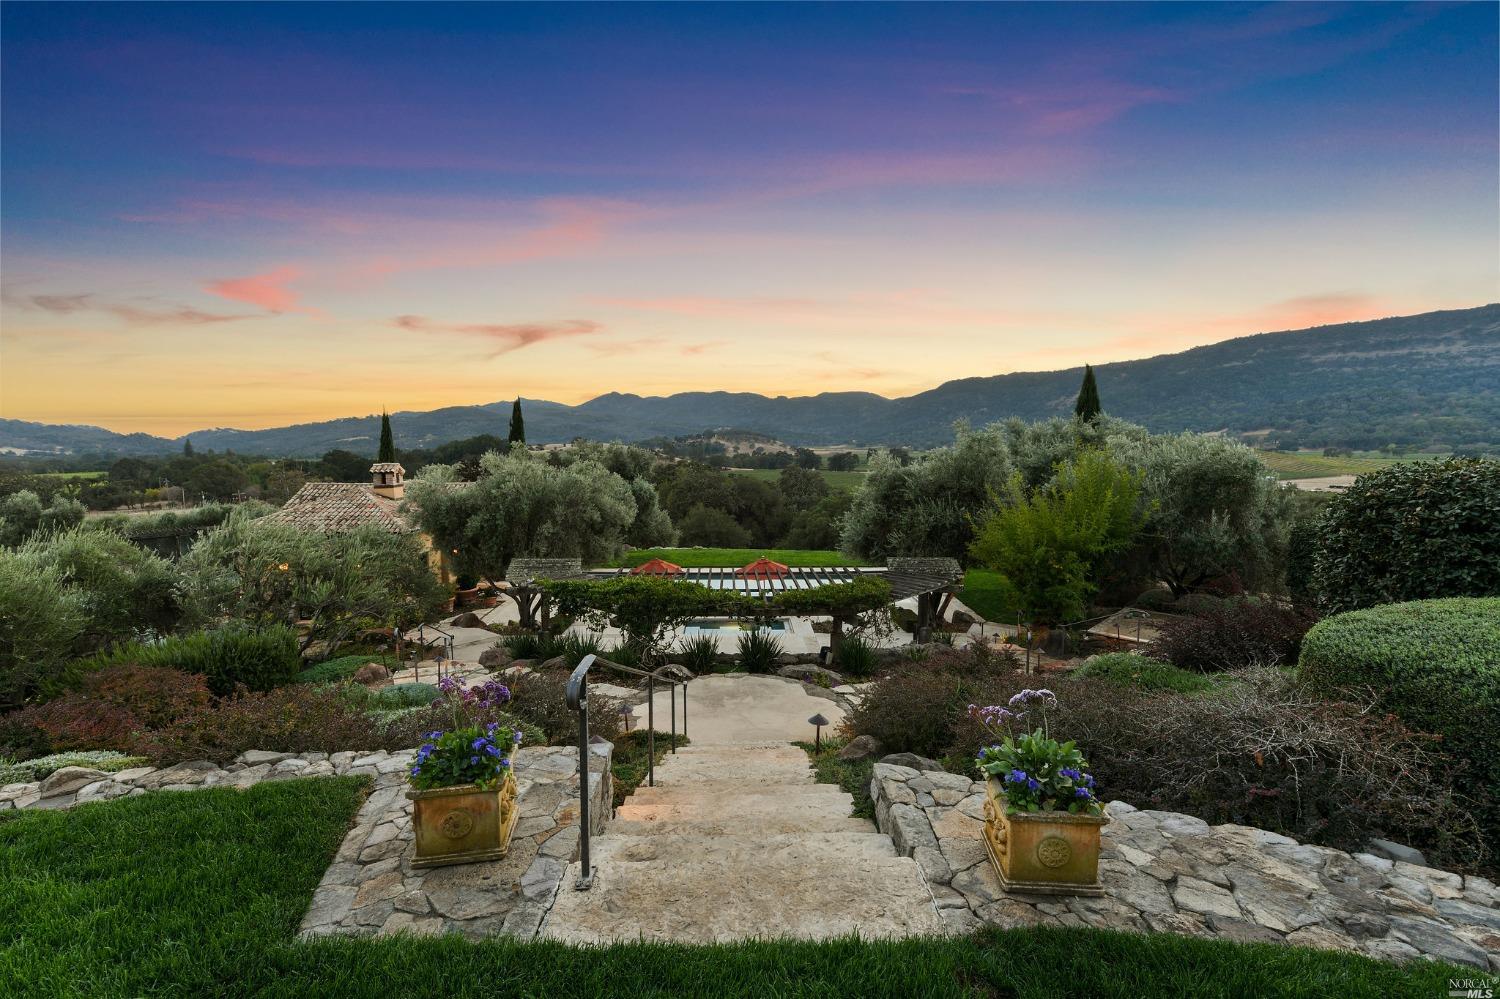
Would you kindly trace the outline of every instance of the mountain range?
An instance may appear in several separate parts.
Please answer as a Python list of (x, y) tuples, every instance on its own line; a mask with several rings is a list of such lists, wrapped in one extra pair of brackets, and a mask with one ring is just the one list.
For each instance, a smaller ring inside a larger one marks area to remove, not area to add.
[[(1105, 411), (1160, 431), (1219, 431), (1279, 441), (1282, 445), (1376, 447), (1386, 444), (1500, 445), (1500, 303), (1486, 306), (1240, 337), (1172, 354), (1099, 365), (1095, 370)], [(825, 393), (806, 397), (769, 397), (752, 393), (690, 392), (655, 398), (613, 391), (575, 406), (541, 400), (522, 400), (530, 443), (564, 442), (576, 438), (633, 441), (726, 428), (753, 430), (795, 445), (903, 445), (928, 448), (951, 440), (955, 420), (979, 425), (1014, 416), (1034, 419), (1071, 413), (1083, 369), (960, 378), (908, 397), (892, 399), (864, 392)], [(176, 451), (189, 436), (196, 449), (309, 458), (337, 448), (373, 455), (380, 430), (378, 414), (260, 430), (206, 429), (172, 439), (143, 434), (119, 434), (100, 428), (0, 419), (0, 452), (149, 454)], [(512, 404), (510, 400), (390, 415), (399, 448), (423, 448), (484, 433), (505, 436)]]

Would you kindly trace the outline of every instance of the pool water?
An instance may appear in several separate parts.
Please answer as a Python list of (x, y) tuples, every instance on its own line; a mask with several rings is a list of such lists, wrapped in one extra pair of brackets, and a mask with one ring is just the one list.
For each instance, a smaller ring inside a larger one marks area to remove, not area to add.
[[(684, 626), (684, 630), (701, 632), (720, 631), (747, 632), (755, 630), (753, 625), (748, 622), (728, 619), (701, 619), (690, 621)], [(760, 625), (759, 630), (786, 631), (786, 621), (779, 619), (773, 619)]]

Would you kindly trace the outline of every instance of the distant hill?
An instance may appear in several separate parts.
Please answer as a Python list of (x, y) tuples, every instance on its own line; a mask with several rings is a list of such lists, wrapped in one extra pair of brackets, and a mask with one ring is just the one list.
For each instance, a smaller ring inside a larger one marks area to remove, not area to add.
[[(1284, 445), (1374, 447), (1390, 444), (1500, 445), (1500, 303), (1480, 307), (1242, 337), (1173, 354), (1096, 366), (1105, 411), (1162, 432), (1186, 430), (1255, 434)], [(528, 439), (535, 443), (563, 442), (575, 437), (631, 441), (699, 434), (718, 428), (739, 428), (796, 445), (830, 444), (935, 446), (951, 439), (953, 422), (963, 418), (976, 426), (1013, 416), (1032, 419), (1070, 413), (1083, 369), (957, 379), (910, 397), (895, 399), (857, 392), (773, 398), (751, 393), (693, 392), (655, 398), (612, 392), (576, 406), (524, 399)], [(190, 434), (196, 448), (291, 456), (314, 456), (336, 447), (372, 455), (376, 450), (379, 416), (373, 415), (265, 430), (206, 429)], [(0, 419), (0, 449), (77, 452), (152, 453), (181, 449), (183, 440)], [(509, 401), (391, 415), (398, 446), (426, 447), (487, 432), (504, 436), (511, 406)]]

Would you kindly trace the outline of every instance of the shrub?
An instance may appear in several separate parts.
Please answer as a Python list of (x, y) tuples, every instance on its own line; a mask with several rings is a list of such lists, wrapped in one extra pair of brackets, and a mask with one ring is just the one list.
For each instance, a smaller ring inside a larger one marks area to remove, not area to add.
[[(1119, 798), (1138, 806), (1185, 812), (1213, 823), (1233, 822), (1279, 832), (1306, 841), (1357, 851), (1373, 836), (1391, 837), (1423, 849), (1438, 867), (1474, 869), (1485, 862), (1486, 848), (1480, 834), (1481, 807), (1463, 770), (1438, 752), (1431, 737), (1413, 732), (1392, 717), (1371, 710), (1368, 702), (1338, 702), (1310, 695), (1282, 671), (1257, 670), (1203, 695), (1138, 690), (1095, 679), (1057, 678), (1048, 682), (1061, 702), (1052, 719), (1053, 728), (1077, 740), (1107, 798)], [(946, 752), (954, 768), (971, 768), (975, 748), (989, 740), (977, 722), (959, 716)], [(1035, 678), (1017, 676), (990, 681), (976, 703), (1003, 703)]]
[[(1319, 623), (1306, 636), (1299, 665), (1299, 676), (1315, 690), (1332, 691), (1367, 688), (1373, 691), (1378, 704), (1417, 728), (1442, 734), (1446, 751), (1469, 763), (1490, 797), (1490, 830), (1500, 830), (1500, 761), (1495, 752), (1495, 734), (1500, 731), (1500, 598), (1452, 598), (1389, 605), (1335, 615)], [(1500, 852), (1500, 832), (1490, 834)]]
[(436, 685), (425, 683), (405, 683), (372, 690), (354, 683), (343, 688), (352, 701), (368, 710), (387, 711), (428, 706), (441, 698), (441, 692)]
[[(160, 765), (201, 758), (225, 764), (240, 753), (253, 748), (292, 753), (318, 751), (369, 750), (388, 747), (383, 728), (336, 688), (295, 685), (262, 692), (253, 692), (219, 700), (163, 728), (141, 733), (133, 741), (133, 750)], [(404, 742), (406, 748), (416, 742)]]
[[(930, 661), (887, 676), (870, 689), (847, 716), (845, 726), (855, 735), (871, 735), (889, 752), (912, 752), (931, 757), (939, 756), (952, 745), (955, 724), (969, 704), (981, 700), (982, 694), (973, 677), (965, 677), (939, 663)], [(964, 756), (971, 762), (979, 741), (964, 750)]]
[(22, 704), (53, 676), (71, 653), (88, 623), (81, 594), (66, 585), (61, 573), (56, 567), (38, 567), (10, 550), (0, 550), (0, 710)]
[(121, 705), (97, 702), (77, 695), (68, 695), (47, 703), (29, 706), (6, 717), (6, 745), (0, 747), (7, 756), (22, 757), (77, 750), (129, 750), (133, 735), (140, 727), (133, 715)]
[(741, 664), (748, 673), (766, 673), (771, 672), (782, 652), (782, 647), (778, 638), (767, 630), (756, 628), (740, 634), (737, 645), (737, 653)]
[(23, 762), (9, 761), (0, 758), (0, 786), (10, 783), (40, 781), (63, 767), (81, 767), (108, 772), (117, 772), (138, 766), (148, 762), (144, 757), (126, 755), (114, 750), (61, 753), (30, 759)]
[(1170, 590), (1162, 587), (1153, 587), (1141, 593), (1131, 601), (1131, 606), (1141, 610), (1167, 612), (1173, 610), (1175, 601)]
[(1387, 603), (1447, 597), (1500, 595), (1500, 473), (1500, 461), (1485, 459), (1451, 459), (1403, 463), (1361, 477), (1328, 506), (1313, 556), (1313, 587), (1325, 609), (1341, 611)]
[(372, 655), (350, 655), (328, 660), (303, 670), (296, 677), (298, 683), (330, 683), (348, 679), (363, 666), (372, 662), (387, 666), (393, 670), (401, 664), (394, 655), (376, 654)]
[(508, 775), (512, 767), (510, 755), (512, 748), (523, 736), (519, 731), (504, 730), (494, 723), (485, 727), (473, 726), (433, 733), (419, 747), (411, 769), (410, 781), (417, 789), (428, 789), (474, 785), (482, 789), (494, 787)]
[(678, 648), (677, 657), (681, 663), (695, 674), (711, 673), (717, 664), (718, 644), (713, 637), (701, 635), (683, 639)]
[(81, 664), (81, 669), (90, 670), (125, 664), (167, 667), (204, 675), (213, 694), (230, 695), (240, 684), (252, 691), (263, 691), (297, 680), (301, 668), (296, 633), (284, 624), (258, 628), (240, 623), (232, 623), (221, 628), (168, 639), (155, 643), (128, 643)]
[(877, 653), (873, 646), (860, 635), (847, 635), (840, 640), (837, 658), (837, 669), (844, 675), (855, 678), (866, 678), (874, 673), (877, 663)]
[(1118, 652), (1092, 656), (1070, 675), (1074, 677), (1103, 679), (1119, 685), (1131, 686), (1146, 690), (1170, 690), (1183, 693), (1212, 689), (1216, 682), (1201, 673), (1187, 671), (1138, 653)]
[[(539, 741), (549, 745), (576, 744), (578, 716), (566, 706), (564, 694), (569, 676), (559, 672), (535, 672), (517, 676), (509, 684), (512, 695), (508, 708), (509, 712), (540, 730), (543, 737)], [(613, 741), (621, 727), (617, 701), (591, 692), (588, 699), (590, 733)]]
[(1213, 612), (1221, 608), (1226, 603), (1226, 598), (1215, 594), (1201, 592), (1185, 594), (1177, 599), (1169, 609), (1175, 613), (1194, 616)]
[(503, 639), (503, 643), (509, 651), (514, 659), (541, 662), (561, 654), (559, 639), (551, 634), (526, 632), (508, 636)]
[(1160, 624), (1157, 638), (1147, 647), (1151, 656), (1180, 668), (1206, 672), (1232, 671), (1258, 666), (1274, 666), (1296, 662), (1302, 639), (1314, 620), (1308, 612), (1270, 602), (1233, 598), (1204, 609), (1194, 616), (1173, 619)]
[(565, 660), (569, 667), (575, 667), (585, 658), (589, 655), (598, 655), (603, 653), (603, 646), (599, 639), (593, 634), (569, 634), (562, 637), (558, 645), (559, 653)]

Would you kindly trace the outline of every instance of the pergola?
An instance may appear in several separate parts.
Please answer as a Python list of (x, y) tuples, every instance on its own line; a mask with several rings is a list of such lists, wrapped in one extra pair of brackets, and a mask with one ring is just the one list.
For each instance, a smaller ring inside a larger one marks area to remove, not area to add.
[[(594, 578), (610, 578), (625, 575), (649, 575), (702, 586), (715, 590), (738, 592), (747, 596), (769, 598), (786, 591), (815, 589), (824, 586), (850, 582), (863, 577), (883, 578), (890, 587), (892, 602), (913, 598), (917, 600), (916, 636), (919, 641), (926, 641), (952, 597), (961, 587), (963, 574), (957, 560), (950, 558), (890, 558), (885, 567), (838, 566), (791, 567), (762, 557), (743, 567), (682, 567), (658, 558), (631, 569), (601, 569), (582, 574)], [(833, 629), (834, 645), (845, 622), (835, 616)]]

